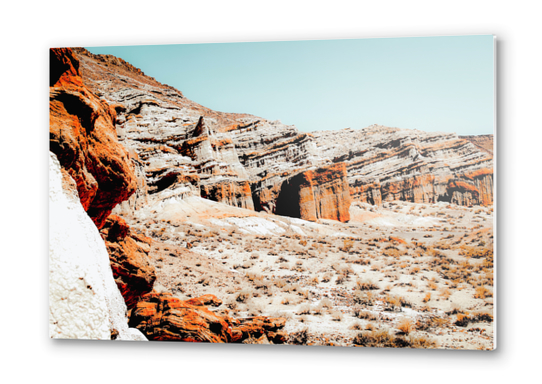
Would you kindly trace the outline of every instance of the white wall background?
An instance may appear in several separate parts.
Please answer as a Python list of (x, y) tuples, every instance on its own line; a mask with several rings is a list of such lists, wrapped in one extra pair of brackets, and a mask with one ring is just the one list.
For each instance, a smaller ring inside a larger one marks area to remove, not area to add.
[[(540, 333), (539, 275), (541, 271), (539, 173), (542, 125), (540, 119), (541, 94), (540, 5), (534, 1), (495, 2), (490, 0), (442, 2), (429, 0), (300, 2), (278, 0), (270, 2), (234, 1), (133, 1), (120, 3), (97, 0), (88, 2), (60, 1), (38, 2), (9, 2), (3, 5), (0, 25), (2, 40), (0, 110), (3, 232), (1, 293), (2, 368), (6, 382), (52, 381), (85, 383), (104, 382), (198, 381), (243, 382), (334, 382), (349, 381), (425, 383), (492, 382), (502, 379), (524, 382), (537, 380)], [(336, 348), (241, 346), (219, 346), (167, 343), (120, 343), (52, 341), (48, 339), (47, 272), (48, 236), (47, 232), (48, 112), (48, 47), (64, 46), (184, 43), (443, 35), (496, 33), (499, 43), (499, 145), (498, 174), (499, 210), (498, 253), (499, 335), (498, 350), (491, 352), (380, 350)]]

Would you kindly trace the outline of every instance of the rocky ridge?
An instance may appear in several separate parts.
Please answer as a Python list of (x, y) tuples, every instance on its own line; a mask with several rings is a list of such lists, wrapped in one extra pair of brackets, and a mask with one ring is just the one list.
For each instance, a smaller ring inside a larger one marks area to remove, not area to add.
[(379, 205), (384, 201), (400, 200), (420, 203), (449, 202), (459, 205), (491, 205), (493, 201), (493, 158), (468, 141), (461, 139), (454, 133), (425, 132), (374, 125), (361, 130), (345, 129), (338, 131), (320, 131), (312, 134), (323, 157), (335, 163), (346, 162), (352, 199)]
[[(461, 205), (489, 205), (493, 202), (492, 158), (468, 141), (449, 133), (427, 133), (421, 131), (375, 126), (360, 130), (347, 129), (338, 131), (303, 133), (292, 126), (246, 114), (236, 114), (213, 111), (185, 98), (182, 93), (147, 76), (111, 56), (94, 55), (81, 48), (75, 50), (80, 59), (84, 83), (114, 106), (119, 116), (116, 126), (120, 141), (133, 155), (139, 182), (138, 191), (124, 207), (124, 214), (129, 213), (152, 200), (159, 202), (189, 196), (200, 196), (239, 207), (312, 220), (323, 218), (347, 220), (348, 203), (347, 190), (352, 199), (380, 206), (383, 201), (437, 202), (445, 201)], [(315, 206), (322, 207), (318, 214), (300, 207), (305, 203), (302, 199), (285, 207), (279, 197), (306, 172), (326, 173), (325, 169), (338, 181), (334, 187), (318, 186), (319, 193), (311, 196)], [(345, 180), (340, 163), (344, 163), (347, 172), (346, 183), (340, 184)]]

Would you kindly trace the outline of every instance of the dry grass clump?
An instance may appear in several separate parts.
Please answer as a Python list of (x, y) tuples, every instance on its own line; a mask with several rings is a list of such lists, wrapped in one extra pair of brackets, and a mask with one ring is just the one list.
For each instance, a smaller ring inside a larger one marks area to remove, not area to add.
[(307, 345), (307, 344), (309, 340), (309, 335), (308, 328), (305, 328), (301, 330), (296, 332), (290, 333), (288, 342), (289, 344), (298, 345)]
[(354, 245), (354, 241), (351, 239), (344, 239), (343, 244), (343, 246), (339, 249), (342, 251), (347, 253), (351, 251)]
[(330, 281), (332, 277), (332, 274), (328, 272), (329, 273), (325, 273), (324, 276), (323, 276), (321, 281), (324, 283), (326, 283)]
[(300, 306), (299, 306), (296, 313), (298, 315), (303, 315), (310, 314), (311, 312), (311, 306), (308, 304), (304, 304)]
[(461, 313), (457, 314), (457, 317), (454, 325), (462, 327), (466, 327), (469, 323), (482, 322), (486, 322), (490, 323), (493, 321), (493, 317), (490, 313), (484, 312), (478, 312), (480, 313), (471, 314), (467, 313), (463, 314)]
[(374, 290), (378, 290), (379, 288), (378, 286), (371, 281), (369, 280), (364, 280), (358, 279), (357, 281), (356, 279), (356, 284), (355, 288), (361, 291)]
[(397, 325), (397, 329), (398, 329), (403, 333), (407, 335), (408, 335), (415, 330), (415, 325), (413, 321), (411, 319), (407, 318), (402, 318)]
[(368, 311), (364, 310), (363, 309), (363, 308), (359, 306), (355, 306), (353, 309), (353, 315), (357, 318), (366, 320), (375, 321), (377, 320), (377, 316)]
[(493, 296), (492, 292), (485, 287), (483, 286), (479, 286), (481, 287), (477, 287), (475, 290), (474, 298), (482, 299), (489, 298)]
[(387, 295), (383, 297), (383, 299), (384, 303), (393, 310), (397, 310), (401, 308), (402, 307), (407, 307), (411, 308), (413, 304), (403, 297), (396, 295)]
[(336, 310), (332, 310), (330, 313), (331, 317), (331, 320), (339, 322), (342, 321), (343, 317), (343, 315), (341, 311)]
[(368, 291), (355, 290), (352, 295), (354, 302), (357, 304), (372, 306), (374, 305), (374, 295), (372, 292)]
[(352, 330), (356, 330), (360, 331), (363, 330), (363, 326), (359, 322), (355, 322), (355, 323), (351, 325), (349, 329)]
[(236, 297), (236, 301), (240, 303), (244, 303), (248, 301), (253, 295), (251, 291), (245, 290), (243, 290), (239, 292)]
[(321, 308), (324, 308), (329, 309), (333, 308), (333, 305), (330, 299), (328, 298), (323, 298), (320, 302), (318, 306)]
[(437, 316), (431, 316), (430, 318), (422, 320), (418, 320), (415, 325), (417, 330), (426, 331), (432, 329), (441, 329), (445, 327), (450, 323), (449, 319), (444, 318)]
[(437, 348), (437, 343), (425, 336), (419, 336), (397, 337), (392, 334), (386, 329), (382, 329), (380, 330), (361, 332), (353, 339), (353, 344), (355, 345), (367, 347), (394, 348)]

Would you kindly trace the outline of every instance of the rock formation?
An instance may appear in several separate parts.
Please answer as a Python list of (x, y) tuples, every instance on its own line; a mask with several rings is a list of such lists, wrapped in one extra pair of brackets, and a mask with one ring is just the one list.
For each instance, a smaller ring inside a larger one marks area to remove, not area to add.
[[(97, 229), (103, 227), (111, 211), (118, 203), (128, 198), (136, 189), (136, 177), (127, 152), (117, 141), (115, 125), (116, 113), (109, 105), (98, 98), (83, 85), (79, 69), (79, 62), (70, 49), (50, 49), (50, 146), (51, 152), (50, 173), (50, 335), (54, 338), (78, 338), (146, 340), (140, 332), (127, 327), (126, 305), (114, 281), (107, 251)], [(122, 292), (131, 298), (143, 284), (139, 280), (143, 264), (141, 255), (145, 253), (132, 237), (127, 238), (128, 228), (116, 222), (107, 231), (109, 248), (115, 262), (118, 282), (130, 281), (131, 287)]]
[(137, 329), (128, 328), (126, 314), (126, 306), (112, 276), (108, 253), (96, 227), (83, 208), (78, 195), (76, 184), (69, 174), (61, 168), (56, 156), (51, 153), (49, 167), (49, 334), (51, 338), (98, 339), (106, 340), (115, 337), (120, 340), (147, 340)]
[(346, 168), (345, 163), (337, 163), (337, 164), (312, 170), (302, 172), (284, 181), (281, 185), (279, 195), (277, 196), (275, 213), (280, 215), (300, 218), (306, 220), (315, 221), (321, 218), (326, 219), (331, 219), (345, 222), (350, 220), (349, 210), (350, 204), (350, 194), (347, 177)]
[(398, 200), (429, 203), (441, 201), (446, 201), (462, 205), (482, 204), (487, 205), (493, 203), (493, 162), (491, 157), (468, 141), (460, 139), (456, 134), (444, 133), (430, 133), (419, 131), (385, 127), (376, 125), (360, 130), (346, 129), (339, 131), (325, 131), (312, 133), (314, 138), (323, 156), (335, 162), (346, 162), (348, 178), (353, 199), (378, 205), (383, 201)]
[[(345, 162), (351, 199), (378, 205), (383, 201), (400, 200), (419, 202), (447, 201), (460, 204), (492, 204), (492, 158), (472, 143), (453, 134), (425, 132), (376, 126), (360, 130), (348, 129), (337, 131), (302, 133), (292, 126), (246, 114), (223, 113), (211, 110), (189, 100), (178, 90), (160, 83), (123, 61), (108, 55), (94, 55), (79, 47), (75, 52), (80, 61), (84, 84), (113, 105), (118, 115), (116, 126), (119, 138), (133, 156), (138, 182), (138, 191), (118, 212), (127, 215), (150, 200), (157, 202), (190, 196), (199, 196), (243, 208), (276, 212), (278, 196), (287, 194), (282, 188), (290, 188), (309, 173)], [(343, 193), (338, 190), (335, 197), (320, 205), (316, 194), (315, 209), (309, 208), (303, 216), (299, 213), (298, 204), (289, 204), (294, 211), (288, 213), (283, 204), (280, 214), (311, 219), (328, 218), (347, 220), (346, 215), (336, 213), (345, 210), (348, 199), (330, 203)], [(310, 183), (313, 191), (329, 195), (333, 189), (316, 185), (323, 179), (315, 178)], [(457, 179), (478, 189), (478, 194), (449, 182)], [(491, 170), (476, 181), (466, 175), (482, 169)], [(342, 205), (338, 211), (333, 205)]]
[(81, 203), (99, 229), (114, 208), (119, 202), (126, 200), (136, 189), (136, 178), (127, 152), (117, 141), (115, 125), (116, 113), (114, 109), (91, 93), (83, 84), (80, 76), (78, 59), (73, 56), (71, 49), (51, 49), (50, 54), (51, 79), (50, 84), (50, 150), (56, 154), (61, 165), (72, 177), (76, 183)]
[(150, 249), (151, 239), (142, 235), (133, 232), (123, 219), (115, 215), (111, 215), (107, 219), (104, 226), (100, 232), (105, 241), (106, 246), (109, 254), (111, 267), (115, 281), (123, 297), (128, 308), (131, 309), (138, 302), (140, 297), (152, 290), (156, 275), (154, 267), (150, 264), (148, 256)]
[(151, 293), (144, 296), (132, 311), (129, 324), (142, 332), (151, 340), (159, 340), (220, 343), (240, 343), (248, 341), (259, 343), (284, 343), (287, 339), (287, 334), (282, 330), (286, 322), (284, 318), (270, 318), (261, 316), (253, 318), (239, 319), (234, 319), (228, 316), (218, 316), (203, 305), (220, 305), (221, 301), (212, 295), (192, 299), (184, 301), (177, 298), (168, 293)]

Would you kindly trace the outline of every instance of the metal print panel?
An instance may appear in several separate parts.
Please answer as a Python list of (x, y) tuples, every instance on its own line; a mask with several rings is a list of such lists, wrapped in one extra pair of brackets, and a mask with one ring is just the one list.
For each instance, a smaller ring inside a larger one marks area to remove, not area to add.
[(71, 48), (50, 49), (50, 224), (49, 297), (51, 338), (403, 348), (491, 350), (495, 348), (494, 221), (494, 36), (454, 36), (444, 37)]

